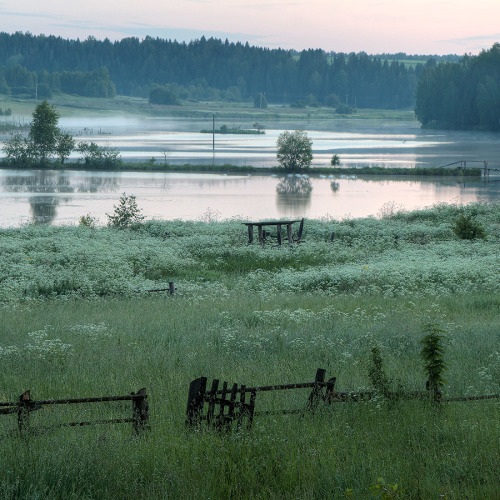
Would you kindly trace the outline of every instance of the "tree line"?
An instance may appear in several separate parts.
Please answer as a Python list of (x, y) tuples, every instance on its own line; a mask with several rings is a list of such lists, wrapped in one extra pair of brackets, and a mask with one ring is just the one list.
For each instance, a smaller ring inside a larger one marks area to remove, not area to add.
[(437, 64), (430, 64), (423, 70), (418, 83), (416, 94), (416, 116), (424, 127), (469, 130), (475, 129), (496, 131), (500, 131), (500, 43), (495, 43), (491, 49), (482, 51), (478, 56), (465, 56), (458, 62), (441, 62)]
[[(269, 103), (304, 105), (344, 105), (362, 108), (412, 108), (418, 77), (423, 65), (408, 65), (397, 60), (360, 53), (334, 53), (311, 49), (302, 51), (263, 48), (205, 37), (187, 43), (149, 37), (142, 40), (132, 37), (113, 42), (107, 39), (102, 41), (90, 37), (83, 41), (19, 32), (12, 34), (2, 32), (0, 36), (0, 92), (38, 86), (37, 91), (58, 91), (88, 95), (112, 96), (116, 92), (123, 95), (147, 97), (152, 89), (156, 88), (156, 96), (162, 99), (219, 99), (239, 101), (263, 95)], [(173, 95), (157, 89), (166, 86)]]
[(44, 69), (38, 71), (30, 71), (25, 66), (17, 65), (0, 67), (0, 94), (13, 95), (24, 97), (45, 99), (52, 97), (53, 93), (71, 94), (92, 97), (114, 97), (117, 92), (106, 67), (102, 67), (94, 71), (66, 71), (50, 73)]

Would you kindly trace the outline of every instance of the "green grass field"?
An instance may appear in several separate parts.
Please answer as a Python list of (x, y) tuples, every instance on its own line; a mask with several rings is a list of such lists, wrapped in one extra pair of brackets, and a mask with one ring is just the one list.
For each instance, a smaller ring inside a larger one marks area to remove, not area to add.
[[(303, 242), (290, 248), (270, 238), (264, 247), (248, 245), (246, 227), (239, 221), (207, 222), (149, 221), (129, 229), (32, 226), (0, 230), (0, 401), (14, 401), (28, 388), (34, 400), (127, 394), (145, 386), (148, 391), (151, 430), (143, 437), (134, 437), (131, 424), (59, 429), (36, 433), (23, 440), (15, 436), (16, 415), (0, 415), (0, 435), (15, 434), (0, 440), (2, 468), (1, 498), (79, 499), (122, 498), (284, 498), (331, 498), (498, 499), (499, 486), (500, 400), (433, 404), (423, 401), (386, 402), (382, 396), (363, 403), (339, 403), (313, 414), (257, 417), (251, 430), (220, 435), (210, 430), (186, 432), (184, 422), (189, 381), (202, 376), (251, 385), (312, 381), (319, 366), (337, 378), (337, 391), (372, 389), (369, 375), (371, 347), (378, 345), (392, 385), (409, 391), (424, 389), (426, 379), (419, 353), (426, 324), (434, 324), (445, 330), (446, 397), (500, 393), (500, 263), (499, 242), (500, 212), (498, 204), (478, 204), (466, 208), (442, 205), (418, 212), (393, 212), (389, 206), (380, 219), (306, 220)], [(109, 418), (131, 415), (130, 403), (45, 408), (31, 414), (32, 427), (79, 419)], [(257, 410), (306, 407), (308, 390), (257, 395)], [(454, 222), (461, 213), (472, 214), (488, 233), (485, 240), (461, 241), (453, 233)], [(174, 280), (177, 294), (149, 293), (145, 290), (167, 287)]]
[[(122, 96), (101, 99), (67, 95), (55, 95), (48, 100), (50, 104), (56, 106), (62, 117), (95, 116), (104, 116), (109, 117), (110, 111), (115, 116), (164, 116), (209, 119), (215, 114), (218, 119), (247, 119), (251, 121), (271, 119), (276, 120), (333, 120), (382, 119), (404, 121), (416, 119), (413, 110), (385, 110), (359, 109), (355, 115), (339, 115), (335, 113), (335, 109), (326, 107), (301, 109), (288, 106), (272, 105), (262, 110), (254, 108), (252, 102), (240, 103), (218, 102), (199, 102), (183, 101), (180, 106), (151, 105), (147, 99)], [(12, 109), (12, 117), (0, 117), (0, 122), (18, 123), (20, 119), (29, 122), (35, 106), (41, 101), (21, 99), (0, 95), (0, 109)]]

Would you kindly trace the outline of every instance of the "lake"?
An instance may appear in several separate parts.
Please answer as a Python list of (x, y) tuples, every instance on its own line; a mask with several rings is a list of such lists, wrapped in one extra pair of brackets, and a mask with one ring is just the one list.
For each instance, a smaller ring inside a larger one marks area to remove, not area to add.
[[(351, 179), (347, 177), (332, 179), (312, 175), (308, 178), (264, 175), (240, 175), (32, 170), (0, 170), (0, 227), (18, 226), (34, 220), (59, 224), (76, 224), (81, 216), (90, 213), (104, 225), (123, 191), (134, 195), (146, 218), (197, 220), (220, 220), (235, 217), (244, 219), (285, 218), (336, 218), (375, 216), (393, 208), (416, 209), (439, 203), (464, 203), (500, 200), (500, 184), (494, 176), (490, 182), (466, 179), (465, 184), (458, 179), (396, 178)], [(327, 166), (333, 153), (339, 154), (343, 165), (422, 166), (439, 166), (463, 160), (480, 167), (485, 160), (494, 168), (500, 164), (500, 136), (495, 134), (422, 131), (416, 122), (356, 120), (317, 121), (313, 123), (266, 122), (266, 135), (215, 135), (215, 155), (212, 149), (212, 134), (200, 134), (200, 129), (212, 127), (210, 121), (169, 118), (119, 119), (117, 118), (60, 119), (60, 126), (74, 135), (77, 140), (89, 140), (119, 148), (125, 162), (155, 158), (155, 162), (233, 164), (260, 166), (276, 165), (276, 138), (285, 129), (305, 128), (313, 141), (314, 166)], [(253, 124), (235, 120), (223, 122), (231, 127), (249, 128)]]

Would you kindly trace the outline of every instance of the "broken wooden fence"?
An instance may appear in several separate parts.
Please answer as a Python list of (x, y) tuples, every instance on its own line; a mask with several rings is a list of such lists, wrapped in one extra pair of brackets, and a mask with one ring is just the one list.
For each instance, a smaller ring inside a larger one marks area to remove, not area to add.
[[(368, 401), (373, 398), (383, 396), (388, 400), (407, 399), (425, 400), (439, 403), (496, 399), (500, 398), (498, 394), (492, 395), (443, 398), (440, 390), (431, 390), (427, 382), (426, 390), (393, 392), (382, 394), (378, 390), (341, 392), (335, 391), (336, 376), (325, 381), (326, 370), (318, 368), (314, 382), (251, 387), (244, 385), (233, 384), (230, 389), (228, 382), (224, 382), (219, 390), (220, 380), (213, 379), (210, 390), (207, 390), (207, 378), (203, 376), (190, 382), (186, 415), (186, 425), (187, 429), (200, 428), (204, 421), (208, 427), (220, 430), (230, 430), (236, 421), (236, 430), (241, 429), (245, 421), (247, 430), (251, 428), (255, 416), (273, 415), (303, 414), (307, 411), (313, 412), (322, 404), (329, 405), (332, 409), (335, 403)], [(255, 411), (256, 396), (258, 392), (313, 388), (303, 408), (274, 410)]]
[[(236, 429), (240, 429), (245, 421), (247, 430), (251, 428), (255, 416), (279, 414), (296, 414), (315, 410), (321, 402), (328, 402), (333, 392), (336, 378), (331, 378), (325, 382), (326, 371), (318, 368), (314, 382), (252, 387), (244, 385), (233, 384), (229, 390), (227, 382), (223, 382), (222, 389), (219, 389), (220, 380), (213, 379), (210, 390), (207, 390), (207, 378), (203, 376), (190, 382), (186, 415), (186, 424), (187, 428), (199, 427), (204, 420), (209, 427), (229, 430), (234, 422), (236, 422)], [(302, 389), (313, 388), (303, 408), (262, 411), (256, 412), (255, 407), (256, 395), (260, 392)], [(250, 394), (247, 402), (247, 394)]]
[[(142, 388), (136, 393), (132, 392), (130, 395), (97, 397), (71, 399), (53, 400), (32, 400), (31, 395), (29, 390), (22, 394), (18, 402), (0, 402), (0, 415), (17, 414), (18, 431), (20, 435), (24, 437), (32, 430), (49, 430), (54, 428), (63, 427), (85, 426), (103, 424), (133, 423), (134, 432), (138, 435), (149, 428), (149, 412), (146, 388)], [(46, 427), (30, 427), (30, 416), (31, 412), (42, 409), (44, 406), (91, 403), (118, 402), (116, 401), (132, 401), (132, 418), (127, 418), (105, 419), (90, 421), (84, 421), (63, 423)]]

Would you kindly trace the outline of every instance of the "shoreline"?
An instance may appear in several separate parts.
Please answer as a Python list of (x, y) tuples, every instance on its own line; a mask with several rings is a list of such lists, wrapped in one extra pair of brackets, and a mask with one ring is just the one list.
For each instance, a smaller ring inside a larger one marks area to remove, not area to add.
[(119, 166), (91, 165), (73, 162), (63, 164), (57, 163), (51, 163), (47, 165), (37, 165), (21, 166), (12, 164), (0, 163), (0, 169), (7, 170), (56, 170), (63, 171), (67, 170), (88, 171), (157, 172), (174, 173), (222, 173), (245, 174), (276, 174), (285, 176), (289, 174), (312, 175), (343, 175), (368, 176), (389, 176), (462, 177), (481, 177), (481, 168), (469, 168), (465, 169), (457, 168), (452, 169), (439, 167), (416, 168), (406, 168), (362, 167), (315, 167), (297, 172), (288, 172), (280, 167), (264, 167), (242, 166), (230, 164), (215, 165), (207, 164), (183, 164), (156, 163), (147, 162), (123, 162)]

